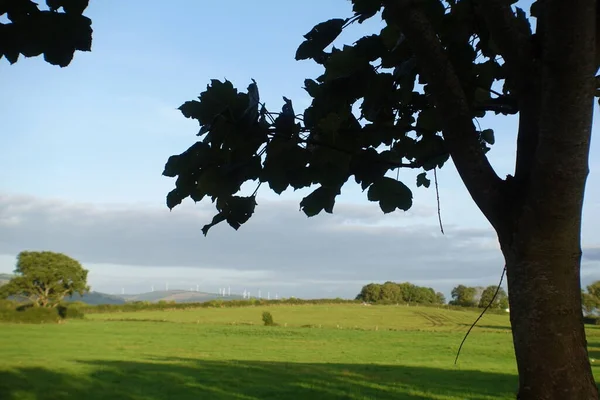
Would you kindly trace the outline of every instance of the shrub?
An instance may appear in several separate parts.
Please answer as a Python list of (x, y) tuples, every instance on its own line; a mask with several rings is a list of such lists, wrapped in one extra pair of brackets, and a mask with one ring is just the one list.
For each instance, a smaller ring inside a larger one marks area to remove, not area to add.
[(5, 322), (20, 323), (56, 323), (60, 322), (61, 318), (59, 314), (55, 308), (36, 307), (28, 306), (20, 306), (15, 309), (4, 309), (0, 310), (0, 320)]
[(58, 306), (56, 309), (59, 316), (63, 319), (83, 319), (85, 314), (81, 310), (80, 308), (74, 307)]
[(14, 311), (18, 305), (19, 304), (11, 300), (0, 300), (0, 310), (10, 310)]
[(58, 323), (65, 319), (80, 319), (84, 318), (84, 314), (78, 307), (68, 307), (61, 305), (54, 308), (37, 307), (30, 303), (26, 304), (20, 304), (12, 302), (0, 302), (0, 321), (16, 323)]
[(584, 317), (584, 324), (593, 325), (600, 325), (600, 318), (595, 317), (591, 316), (588, 316)]
[(266, 311), (262, 313), (262, 319), (264, 323), (265, 326), (276, 326), (275, 322), (274, 324), (273, 318), (270, 312)]

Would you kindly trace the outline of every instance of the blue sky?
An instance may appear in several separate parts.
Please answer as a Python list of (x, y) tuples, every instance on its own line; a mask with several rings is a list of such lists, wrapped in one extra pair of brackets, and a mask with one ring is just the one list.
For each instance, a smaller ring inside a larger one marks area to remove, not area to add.
[[(353, 296), (363, 284), (377, 280), (417, 281), (448, 293), (454, 283), (494, 284), (502, 266), (493, 232), (471, 200), (450, 163), (439, 174), (443, 216), (448, 235), (442, 238), (438, 231), (434, 191), (414, 187), (414, 172), (400, 173), (414, 190), (416, 208), (406, 216), (401, 213), (384, 218), (355, 186), (345, 189), (338, 216), (319, 216), (308, 220), (297, 212), (300, 193), (288, 193), (279, 197), (263, 191), (256, 218), (238, 232), (220, 226), (212, 237), (203, 238), (199, 228), (210, 218), (211, 206), (187, 204), (169, 214), (163, 201), (174, 182), (160, 175), (167, 157), (184, 151), (194, 142), (198, 124), (184, 118), (177, 110), (178, 105), (199, 95), (211, 78), (228, 79), (244, 90), (252, 77), (258, 82), (262, 98), (273, 111), (281, 108), (283, 94), (293, 100), (297, 113), (309, 104), (302, 80), (320, 75), (318, 64), (294, 61), (295, 50), (312, 26), (326, 19), (351, 15), (351, 2), (344, 0), (289, 2), (266, 0), (247, 2), (237, 0), (158, 2), (93, 0), (85, 14), (93, 20), (93, 52), (76, 54), (71, 65), (63, 69), (47, 64), (41, 58), (23, 59), (13, 66), (0, 59), (0, 113), (3, 123), (0, 157), (0, 272), (11, 272), (16, 254), (23, 249), (43, 249), (68, 252), (88, 267), (93, 288), (109, 292), (142, 291), (167, 280), (184, 288), (191, 280), (204, 282), (207, 290), (214, 291), (226, 284), (241, 292), (243, 285), (253, 288), (282, 287), (282, 295), (313, 296)], [(593, 228), (600, 222), (600, 147), (593, 141), (584, 214), (583, 242), (592, 254), (600, 245)], [(489, 156), (501, 177), (513, 171), (516, 120), (493, 117), (482, 121), (483, 126), (495, 128), (497, 142)], [(407, 255), (417, 239), (444, 253), (429, 261)], [(335, 43), (347, 43), (382, 26), (376, 18), (347, 32)], [(591, 258), (584, 263), (584, 280), (600, 279), (600, 265)], [(342, 256), (345, 248), (370, 243), (369, 249), (352, 255), (356, 266)], [(290, 242), (283, 243), (289, 233), (297, 247), (313, 245), (318, 247), (296, 255)], [(166, 259), (147, 260), (148, 247), (160, 248)], [(217, 256), (232, 251), (240, 255), (235, 258)], [(260, 231), (261, 239), (248, 245)], [(324, 256), (335, 250), (339, 257)], [(331, 242), (331, 247), (317, 245)]]

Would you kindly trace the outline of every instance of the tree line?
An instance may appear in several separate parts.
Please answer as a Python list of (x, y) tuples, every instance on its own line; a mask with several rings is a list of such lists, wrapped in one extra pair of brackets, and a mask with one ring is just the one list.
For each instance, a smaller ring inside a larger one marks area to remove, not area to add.
[[(370, 283), (362, 287), (360, 293), (356, 296), (356, 300), (372, 303), (405, 303), (428, 304), (446, 304), (445, 296), (441, 292), (437, 292), (432, 288), (415, 285), (408, 282), (399, 283), (388, 281), (382, 284), (374, 283)], [(451, 305), (465, 307), (479, 307), (484, 308), (490, 304), (490, 308), (503, 309), (508, 309), (508, 295), (504, 289), (493, 286), (483, 287), (479, 286), (475, 287), (469, 287), (461, 284), (455, 287), (451, 292), (452, 298), (447, 304)]]
[(445, 296), (440, 292), (436, 292), (433, 288), (417, 286), (408, 282), (398, 283), (389, 281), (382, 284), (374, 283), (370, 283), (362, 287), (361, 292), (356, 296), (356, 300), (372, 303), (398, 303), (437, 304), (446, 304)]
[(509, 309), (508, 295), (503, 288), (491, 285), (486, 287), (479, 286), (473, 287), (462, 285), (458, 285), (451, 291), (452, 300), (448, 303), (451, 305), (466, 307), (475, 307), (484, 308), (486, 307), (498, 309)]

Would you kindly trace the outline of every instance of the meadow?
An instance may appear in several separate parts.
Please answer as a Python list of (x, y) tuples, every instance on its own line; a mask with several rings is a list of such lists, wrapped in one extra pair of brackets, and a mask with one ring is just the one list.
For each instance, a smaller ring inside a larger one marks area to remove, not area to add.
[[(420, 399), (455, 400), (514, 399), (517, 386), (516, 368), (507, 315), (490, 314), (483, 317), (466, 342), (456, 367), (453, 359), (464, 334), (477, 315), (471, 311), (458, 311), (426, 307), (345, 305), (298, 305), (127, 312), (88, 315), (82, 320), (69, 320), (61, 324), (28, 325), (24, 324), (0, 324), (0, 400), (65, 399), (115, 399), (138, 400), (179, 399), (348, 399)], [(600, 328), (589, 326), (590, 357), (600, 359)], [(263, 311), (270, 311), (279, 327), (262, 326), (261, 316)], [(600, 368), (593, 366), (596, 378), (600, 378)]]

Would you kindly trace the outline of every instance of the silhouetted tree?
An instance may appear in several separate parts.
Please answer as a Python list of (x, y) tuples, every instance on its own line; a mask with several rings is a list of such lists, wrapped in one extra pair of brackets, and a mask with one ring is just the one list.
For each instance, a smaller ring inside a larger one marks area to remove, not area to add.
[[(40, 10), (37, 3), (30, 0), (0, 0), (0, 16), (7, 16), (9, 23), (0, 23), (0, 59), (4, 56), (12, 65), (16, 62), (21, 54), (27, 57), (34, 57), (43, 54), (44, 60), (51, 64), (65, 67), (71, 63), (75, 50), (86, 51), (91, 51), (92, 35), (91, 20), (82, 15), (88, 4), (88, 0), (46, 0), (49, 10)], [(59, 9), (65, 11), (60, 13)]]
[[(311, 59), (324, 67), (324, 74), (304, 85), (313, 102), (299, 119), (287, 97), (281, 113), (272, 115), (260, 101), (255, 81), (242, 93), (229, 82), (213, 81), (199, 99), (181, 105), (183, 115), (199, 121), (201, 139), (185, 152), (169, 158), (164, 171), (165, 176), (177, 177), (176, 188), (166, 196), (169, 209), (188, 197), (197, 202), (208, 196), (214, 203), (218, 213), (202, 232), (223, 221), (237, 229), (255, 213), (255, 193), (237, 194), (245, 181), (261, 181), (278, 194), (289, 188), (318, 187), (299, 203), (306, 216), (333, 211), (335, 200), (351, 176), (366, 191), (368, 200), (378, 202), (384, 213), (411, 208), (413, 194), (406, 184), (396, 179), (395, 168), (419, 169), (416, 186), (430, 186), (428, 174), (451, 158), (471, 197), (497, 233), (505, 261), (510, 295), (512, 332), (519, 375), (520, 400), (597, 399), (598, 395), (587, 353), (580, 292), (581, 214), (588, 164), (596, 70), (596, 0), (534, 0), (530, 13), (536, 20), (535, 34), (525, 11), (512, 5), (514, 0), (352, 0), (354, 17), (333, 19), (314, 26), (296, 52), (296, 59)], [(480, 128), (473, 120), (489, 113), (519, 116), (515, 173), (502, 178), (497, 175), (485, 154), (495, 142), (493, 130)], [(366, 20), (380, 14), (386, 27), (340, 48), (326, 49), (348, 25)], [(359, 118), (352, 112), (358, 106)]]

